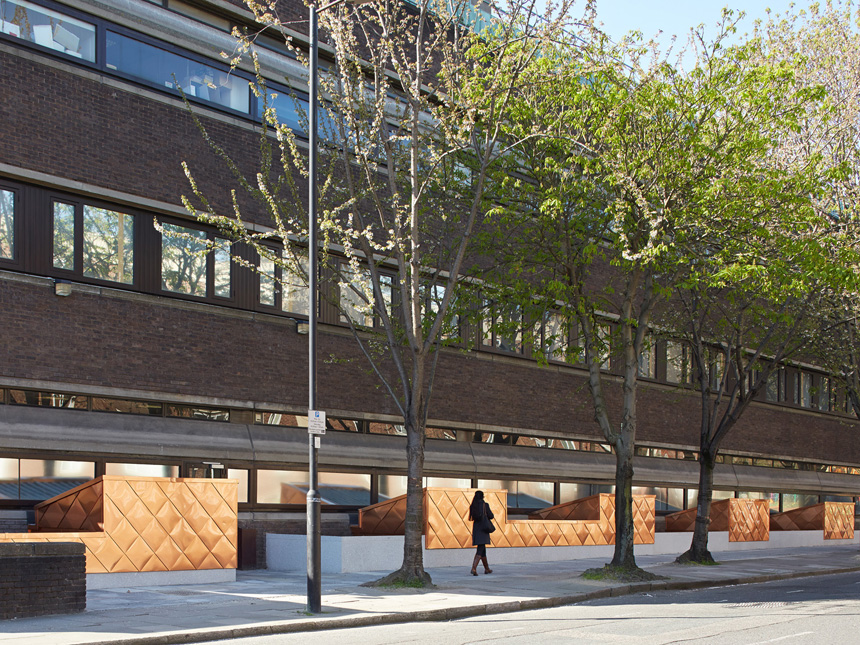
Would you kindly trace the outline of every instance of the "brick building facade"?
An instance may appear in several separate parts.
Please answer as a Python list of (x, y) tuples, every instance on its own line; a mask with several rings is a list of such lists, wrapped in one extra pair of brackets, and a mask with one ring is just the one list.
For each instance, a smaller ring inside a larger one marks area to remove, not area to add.
[[(216, 207), (228, 213), (232, 175), (204, 142), (174, 84), (180, 85), (208, 131), (246, 172), (256, 168), (259, 124), (257, 100), (245, 85), (255, 77), (243, 68), (228, 75), (219, 52), (232, 49), (231, 26), (251, 24), (241, 2), (194, 2), (5, 0), (0, 22), (0, 209), (0, 358), (0, 509), (20, 509), (99, 474), (228, 475), (241, 480), (240, 507), (247, 525), (292, 527), (303, 503), (306, 463), (307, 339), (295, 329), (304, 314), (267, 303), (256, 273), (210, 256), (195, 266), (197, 282), (168, 278), (170, 249), (151, 220), (214, 236), (188, 216), (179, 198), (190, 190), (180, 163), (187, 162)], [(426, 468), (429, 484), (505, 486), (515, 508), (534, 508), (604, 490), (613, 482), (614, 464), (593, 417), (584, 368), (560, 363), (539, 365), (532, 357), (483, 344), (479, 329), (472, 328), (462, 348), (446, 350), (439, 364), (430, 415)], [(860, 424), (829, 389), (826, 375), (810, 366), (783, 370), (776, 393), (754, 403), (724, 444), (725, 457), (715, 475), (719, 494), (767, 497), (774, 508), (787, 509), (824, 498), (849, 498), (860, 492), (860, 446), (852, 439)], [(343, 513), (405, 490), (405, 442), (391, 401), (372, 374), (334, 307), (322, 306), (318, 402), (333, 422), (319, 452), (325, 512)], [(666, 344), (657, 343), (640, 387), (636, 484), (658, 494), (658, 509), (689, 507), (696, 500), (699, 394), (668, 378)], [(263, 66), (274, 86), (287, 75), (300, 97), (303, 83), (298, 65), (273, 43), (260, 49)], [(102, 241), (96, 223), (113, 226), (109, 243), (127, 251), (127, 274), (105, 273), (90, 256)], [(305, 12), (299, 3), (284, 3), (283, 9), (300, 21)], [(250, 209), (250, 222), (265, 226), (265, 219)], [(57, 247), (68, 224), (67, 248)], [(608, 398), (618, 404), (618, 382)]]

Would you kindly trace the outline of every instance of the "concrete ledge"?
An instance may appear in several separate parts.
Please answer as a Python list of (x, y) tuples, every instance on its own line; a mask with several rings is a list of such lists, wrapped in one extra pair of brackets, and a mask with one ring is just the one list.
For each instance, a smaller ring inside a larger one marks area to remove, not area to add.
[[(323, 574), (381, 571), (390, 570), (392, 554), (403, 552), (403, 536), (321, 536), (321, 565)], [(824, 540), (822, 531), (782, 531), (772, 533), (768, 542), (728, 542), (728, 532), (712, 532), (709, 537), (709, 547), (712, 552), (739, 551), (782, 548), (831, 546), (839, 544), (860, 544), (860, 532), (851, 540)], [(613, 558), (614, 546), (488, 548), (489, 560), (495, 564), (565, 561), (592, 558)], [(306, 535), (266, 534), (268, 569), (276, 571), (297, 572), (307, 571)], [(689, 548), (692, 538), (692, 532), (656, 533), (655, 544), (635, 545), (635, 555), (679, 555)], [(473, 549), (425, 549), (423, 553), (425, 568), (464, 566), (471, 562)]]
[(140, 572), (120, 573), (103, 573), (87, 574), (87, 589), (131, 588), (153, 586), (161, 586), (236, 582), (236, 569), (207, 569), (204, 570)]

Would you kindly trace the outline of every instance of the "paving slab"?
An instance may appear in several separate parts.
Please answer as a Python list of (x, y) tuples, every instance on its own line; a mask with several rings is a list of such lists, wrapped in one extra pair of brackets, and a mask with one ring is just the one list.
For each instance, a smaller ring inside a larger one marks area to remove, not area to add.
[(607, 558), (495, 566), (492, 575), (469, 576), (471, 554), (463, 566), (429, 569), (436, 588), (427, 590), (366, 588), (360, 584), (380, 578), (387, 571), (323, 575), (321, 615), (306, 614), (306, 575), (264, 571), (239, 571), (235, 582), (195, 585), (88, 590), (86, 613), (0, 621), (0, 642), (4, 645), (60, 645), (97, 644), (148, 645), (197, 642), (219, 638), (316, 630), (385, 623), (450, 619), (569, 604), (595, 598), (670, 589), (690, 589), (860, 570), (860, 551), (855, 544), (833, 546), (715, 553), (719, 566), (677, 565), (671, 556), (637, 556), (638, 565), (667, 579), (653, 583), (627, 584), (581, 579), (584, 569), (606, 565)]

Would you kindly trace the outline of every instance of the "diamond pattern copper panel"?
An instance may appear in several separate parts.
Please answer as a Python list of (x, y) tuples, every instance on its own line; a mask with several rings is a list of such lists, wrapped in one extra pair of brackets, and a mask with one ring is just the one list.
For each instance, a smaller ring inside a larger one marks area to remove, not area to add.
[(238, 485), (235, 480), (118, 477), (103, 476), (37, 506), (37, 528), (34, 534), (0, 534), (0, 542), (71, 541), (84, 543), (87, 550), (87, 573), (236, 568), (238, 535), (237, 518)]
[(729, 542), (769, 541), (769, 502), (765, 500), (737, 499), (729, 499)]
[[(729, 541), (767, 541), (769, 537), (769, 504), (767, 500), (759, 500), (730, 498), (716, 501), (711, 504), (710, 525), (709, 531), (729, 531)], [(671, 532), (684, 531), (693, 531), (696, 517), (697, 509), (693, 508), (666, 516), (666, 530)]]
[(824, 539), (854, 539), (854, 503), (825, 502), (818, 504), (804, 507), (776, 514), (770, 516), (770, 531), (793, 530), (823, 530)]
[[(491, 536), (491, 544), (496, 547), (614, 545), (614, 495), (602, 494), (539, 511), (526, 520), (507, 520), (507, 490), (484, 490), (485, 499), (493, 511), (497, 530)], [(471, 546), (472, 523), (468, 519), (469, 506), (475, 489), (426, 488), (424, 494), (425, 523), (424, 528), (426, 548), (466, 548)], [(405, 495), (359, 510), (359, 526), (354, 528), (354, 533), (362, 535), (402, 535), (406, 503)], [(655, 496), (634, 496), (634, 525), (636, 544), (654, 543)]]

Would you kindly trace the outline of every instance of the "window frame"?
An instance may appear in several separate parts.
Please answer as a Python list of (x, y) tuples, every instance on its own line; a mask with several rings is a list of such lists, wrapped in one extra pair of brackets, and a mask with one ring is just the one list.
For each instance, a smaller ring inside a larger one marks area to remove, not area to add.
[[(163, 278), (163, 243), (164, 233), (156, 229), (157, 253), (153, 261), (157, 275), (156, 293), (161, 296), (176, 297), (201, 302), (207, 302), (215, 304), (235, 304), (237, 300), (237, 281), (238, 277), (233, 258), (236, 253), (234, 243), (230, 243), (231, 248), (229, 252), (230, 292), (229, 296), (220, 296), (215, 293), (215, 257), (218, 249), (214, 248), (206, 253), (206, 294), (203, 296), (165, 289)], [(158, 217), (159, 225), (167, 225), (205, 233), (207, 243), (219, 239), (229, 242), (227, 238), (217, 235), (214, 230), (191, 221)]]
[[(142, 244), (142, 223), (146, 216), (136, 209), (116, 204), (110, 204), (97, 199), (88, 199), (78, 196), (53, 191), (49, 191), (47, 197), (47, 237), (45, 262), (49, 274), (55, 277), (93, 284), (140, 290), (141, 272), (139, 264)], [(133, 242), (132, 246), (133, 254), (132, 282), (123, 282), (84, 275), (84, 209), (88, 206), (130, 216), (134, 219), (132, 228)], [(72, 205), (74, 209), (73, 254), (73, 270), (54, 266), (54, 208), (57, 203)]]
[(0, 257), (0, 268), (18, 268), (22, 267), (24, 263), (23, 259), (26, 245), (22, 233), (23, 233), (24, 205), (23, 207), (24, 192), (23, 187), (0, 178), (0, 190), (4, 191), (11, 192), (13, 196), (12, 253), (12, 258), (8, 258)]

